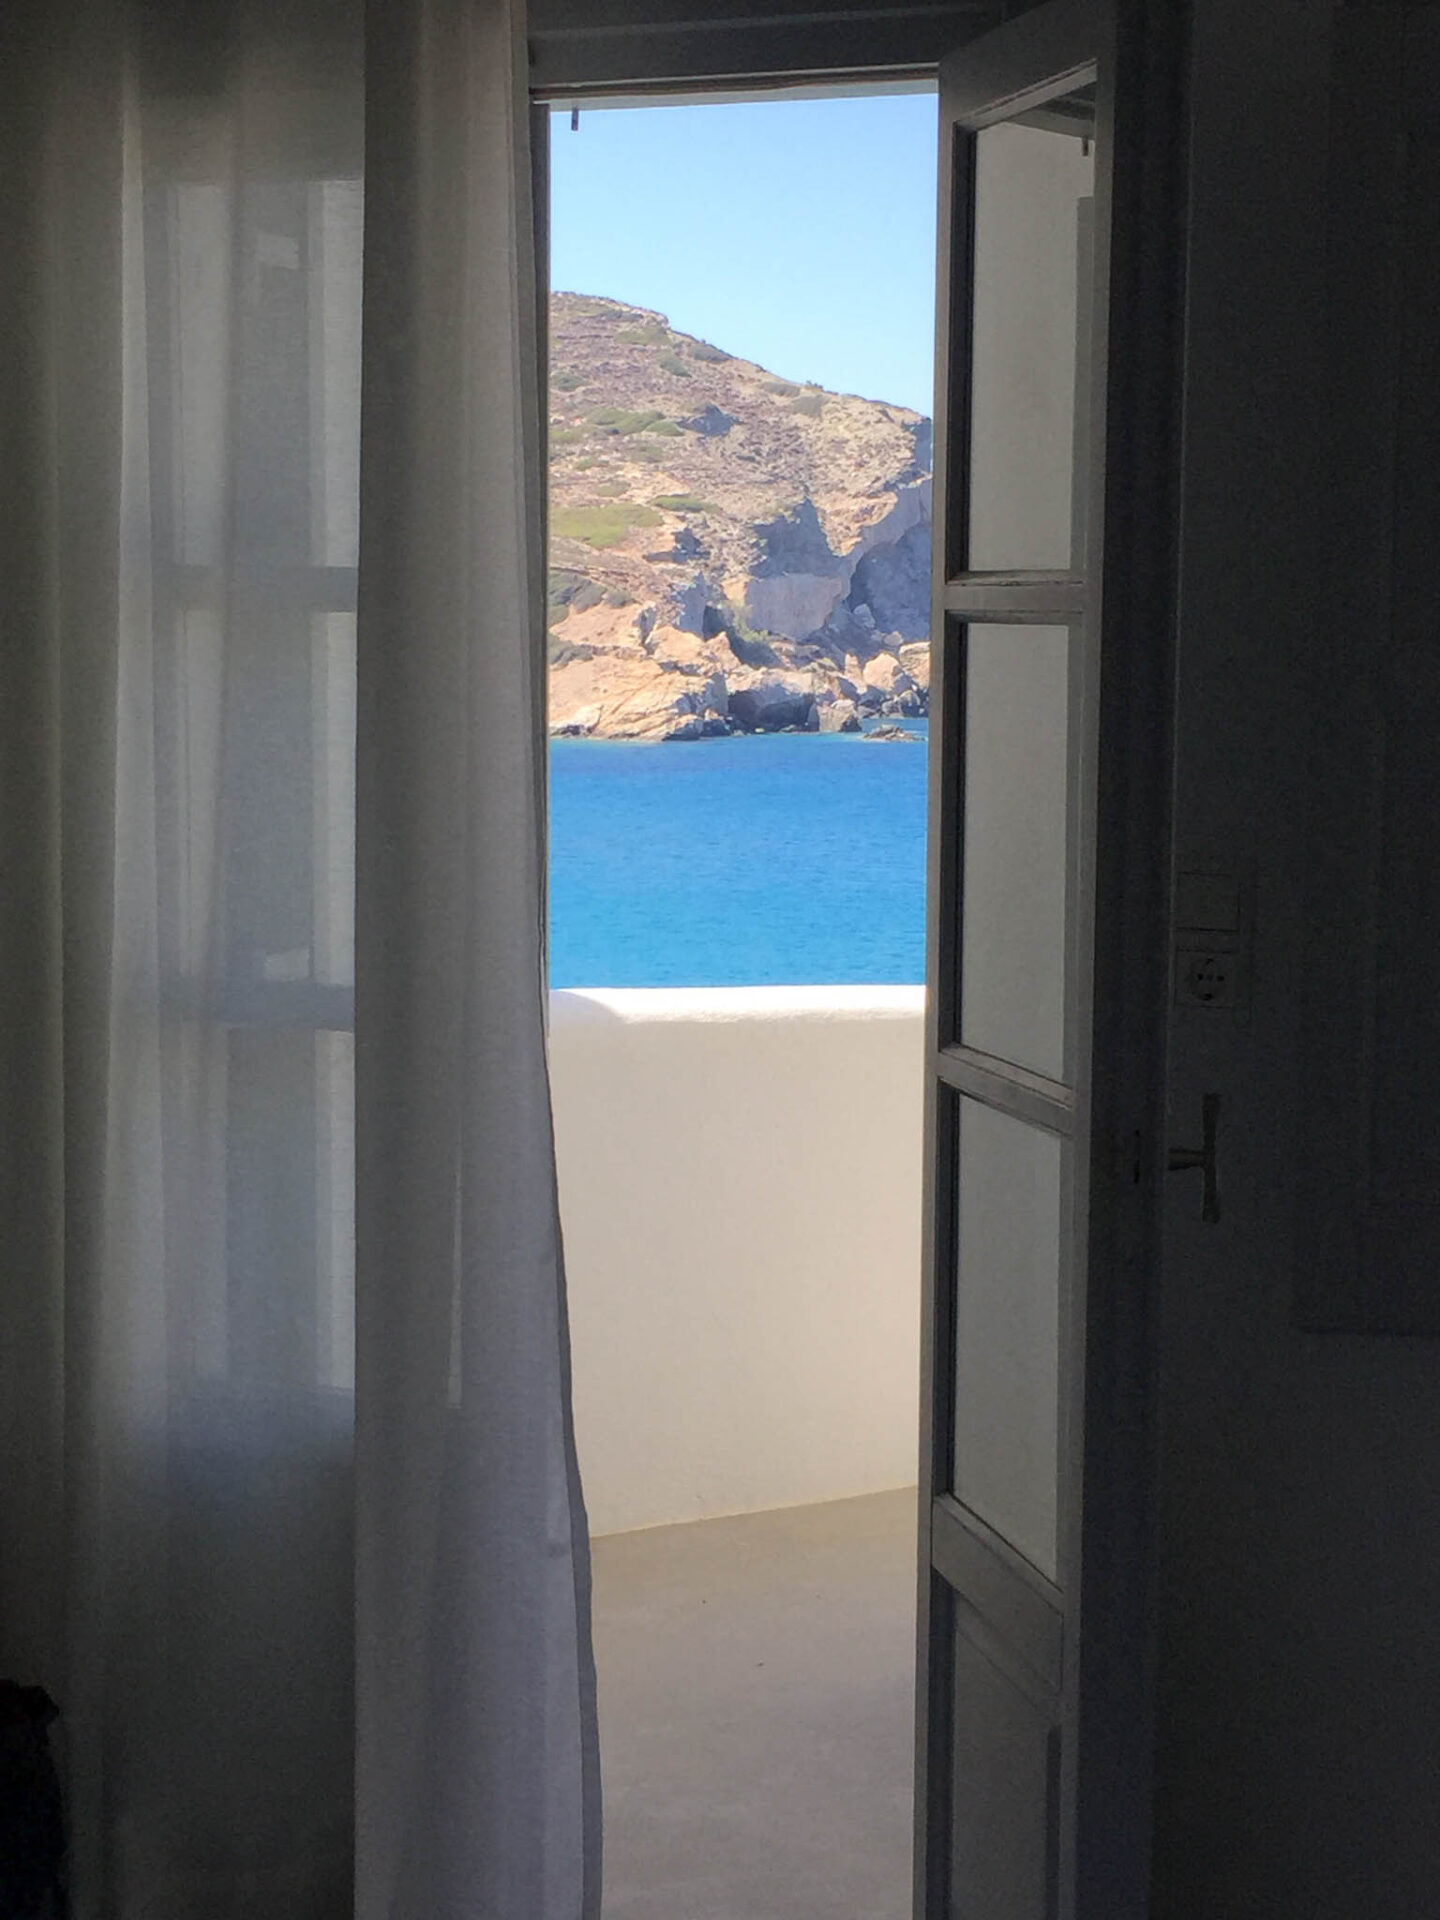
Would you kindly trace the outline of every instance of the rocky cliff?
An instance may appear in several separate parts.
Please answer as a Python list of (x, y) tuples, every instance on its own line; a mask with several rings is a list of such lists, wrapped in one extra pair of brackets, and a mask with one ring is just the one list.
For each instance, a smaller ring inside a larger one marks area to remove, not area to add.
[(930, 423), (911, 410), (789, 382), (674, 329), (658, 314), (601, 298), (554, 294), (550, 314), (550, 721), (554, 733), (678, 741), (737, 731), (854, 730), (864, 714), (919, 715), (927, 700), (930, 524)]

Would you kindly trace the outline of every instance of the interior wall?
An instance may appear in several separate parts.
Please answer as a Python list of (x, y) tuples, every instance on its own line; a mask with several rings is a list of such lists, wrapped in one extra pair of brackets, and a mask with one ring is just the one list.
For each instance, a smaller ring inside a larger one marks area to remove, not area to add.
[(598, 1534), (847, 1497), (915, 1483), (918, 1455), (923, 988), (861, 987), (558, 991), (552, 994), (551, 1066), (571, 1327), (577, 1441), (591, 1527)]
[(1338, 662), (1367, 638), (1337, 616), (1325, 568), (1347, 557), (1326, 526), (1332, 491), (1344, 480), (1343, 397), (1327, 385), (1327, 335), (1337, 303), (1356, 296), (1332, 277), (1325, 249), (1331, 10), (1299, 0), (1198, 0), (1194, 21), (1177, 809), (1182, 863), (1209, 858), (1254, 879), (1255, 940), (1249, 1023), (1224, 1012), (1177, 1013), (1173, 1035), (1171, 1140), (1198, 1139), (1202, 1092), (1221, 1091), (1222, 1222), (1202, 1225), (1196, 1176), (1171, 1179), (1162, 1323), (1163, 1397), (1160, 1727), (1153, 1920), (1422, 1920), (1440, 1899), (1440, 1342), (1297, 1331), (1291, 1321), (1297, 1187), (1306, 1132), (1296, 1090), (1304, 1049), (1327, 1045), (1322, 1018), (1304, 1029), (1298, 1011), (1310, 937), (1303, 914), (1306, 798), (1349, 773), (1315, 751), (1316, 720), (1340, 679)]

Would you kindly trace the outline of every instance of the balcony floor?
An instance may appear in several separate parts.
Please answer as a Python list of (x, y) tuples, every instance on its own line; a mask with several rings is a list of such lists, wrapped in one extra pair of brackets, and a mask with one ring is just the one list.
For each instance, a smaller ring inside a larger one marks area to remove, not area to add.
[(915, 1493), (911, 1490), (746, 1516), (602, 1537), (594, 1543), (595, 1623), (604, 1782), (606, 1920), (904, 1920), (910, 1912)]

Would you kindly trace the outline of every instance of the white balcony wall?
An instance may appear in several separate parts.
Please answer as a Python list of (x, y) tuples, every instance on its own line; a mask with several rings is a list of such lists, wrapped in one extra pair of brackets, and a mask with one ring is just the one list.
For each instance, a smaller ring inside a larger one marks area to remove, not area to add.
[(924, 991), (920, 987), (556, 991), (552, 996), (552, 1064), (561, 1206), (569, 1284), (578, 1447), (593, 1531), (603, 1533), (834, 1499), (912, 1484), (917, 1470)]

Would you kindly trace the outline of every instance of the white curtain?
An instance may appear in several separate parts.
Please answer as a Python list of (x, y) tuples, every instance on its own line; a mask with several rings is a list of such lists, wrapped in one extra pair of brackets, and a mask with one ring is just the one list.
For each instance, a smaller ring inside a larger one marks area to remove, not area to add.
[(598, 1913), (598, 1826), (584, 1519), (574, 1465), (543, 1039), (533, 627), (539, 548), (534, 294), (521, 27), (508, 0), (340, 0), (10, 0), (0, 21), (0, 1235), (0, 1673), (46, 1684), (63, 1708), (76, 1920), (573, 1919)]
[(359, 1911), (363, 1920), (598, 1913), (598, 1857), (582, 1843), (599, 1825), (583, 1527), (566, 1395), (565, 1323), (544, 1047), (538, 730), (544, 651), (538, 339), (524, 39), (505, 0), (372, 0), (368, 49), (365, 475), (362, 490), (358, 1036), (359, 1368)]

